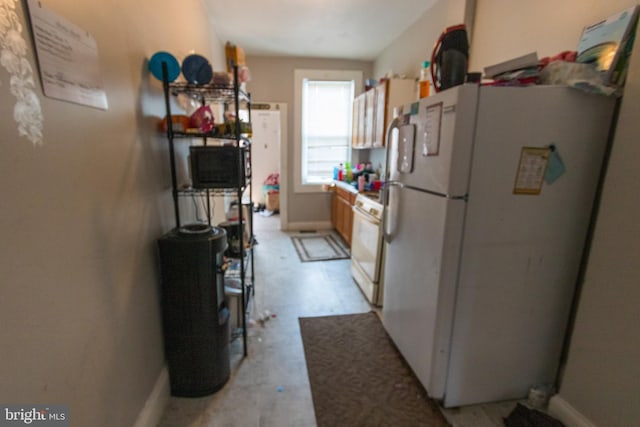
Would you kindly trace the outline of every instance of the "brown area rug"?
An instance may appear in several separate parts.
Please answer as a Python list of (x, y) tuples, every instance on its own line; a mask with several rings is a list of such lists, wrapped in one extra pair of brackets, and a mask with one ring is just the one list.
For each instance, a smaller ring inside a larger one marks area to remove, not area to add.
[(386, 333), (377, 315), (373, 312), (358, 314), (334, 316), (299, 318), (317, 425), (321, 427), (336, 426), (449, 426), (437, 406), (427, 395), (425, 391)]

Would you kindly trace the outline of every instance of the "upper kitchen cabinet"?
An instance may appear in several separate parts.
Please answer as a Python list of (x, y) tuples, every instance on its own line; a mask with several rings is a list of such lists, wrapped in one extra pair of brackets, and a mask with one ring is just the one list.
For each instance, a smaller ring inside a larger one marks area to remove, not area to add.
[(373, 146), (373, 142), (378, 136), (374, 133), (377, 129), (376, 122), (377, 110), (376, 112), (377, 98), (377, 92), (373, 89), (364, 93), (365, 103), (364, 133), (365, 131), (364, 140), (365, 147), (369, 148)]
[(355, 98), (353, 102), (352, 131), (352, 148), (365, 148), (365, 94), (362, 94)]
[(415, 101), (416, 91), (415, 81), (410, 79), (386, 79), (374, 88), (354, 98), (353, 117), (353, 123), (352, 148), (356, 149), (385, 147), (386, 143), (386, 130), (393, 117), (393, 108)]

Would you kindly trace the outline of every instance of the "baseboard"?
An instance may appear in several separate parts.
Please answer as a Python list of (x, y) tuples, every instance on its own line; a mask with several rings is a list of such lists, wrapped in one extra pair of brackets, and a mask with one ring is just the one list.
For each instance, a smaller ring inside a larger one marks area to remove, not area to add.
[(168, 369), (166, 365), (164, 365), (157, 379), (153, 389), (147, 400), (134, 425), (134, 427), (156, 427), (160, 421), (170, 396), (170, 389)]
[(328, 230), (333, 229), (333, 225), (332, 225), (331, 221), (319, 221), (315, 222), (288, 222), (283, 230), (289, 231), (316, 230)]
[(568, 427), (597, 427), (593, 423), (559, 395), (554, 395), (550, 400), (548, 410), (549, 414), (561, 421)]

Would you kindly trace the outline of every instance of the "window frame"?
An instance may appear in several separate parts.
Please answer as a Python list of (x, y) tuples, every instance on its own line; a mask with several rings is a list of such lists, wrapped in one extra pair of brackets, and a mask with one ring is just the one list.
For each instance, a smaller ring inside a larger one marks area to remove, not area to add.
[[(294, 193), (314, 193), (323, 191), (322, 184), (309, 184), (303, 183), (302, 174), (302, 160), (303, 156), (302, 137), (302, 108), (303, 80), (354, 81), (354, 97), (362, 92), (363, 74), (362, 70), (331, 70), (309, 69), (294, 69), (294, 76), (294, 158), (293, 166), (294, 178)], [(349, 142), (348, 151), (350, 157), (351, 152), (351, 144)]]

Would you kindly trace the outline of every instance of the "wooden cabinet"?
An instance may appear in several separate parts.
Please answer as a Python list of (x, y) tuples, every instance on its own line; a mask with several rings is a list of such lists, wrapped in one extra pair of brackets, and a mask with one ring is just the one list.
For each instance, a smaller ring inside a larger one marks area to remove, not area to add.
[(414, 102), (416, 98), (416, 84), (414, 80), (408, 79), (389, 79), (382, 82), (375, 88), (361, 94), (354, 99), (352, 137), (352, 148), (356, 149), (385, 147), (386, 143), (386, 131), (393, 118), (393, 108)]
[(376, 91), (373, 89), (368, 91), (364, 93), (365, 103), (365, 115), (364, 119), (365, 123), (364, 134), (364, 145), (367, 147), (371, 147), (374, 140), (374, 136), (376, 128), (376, 106), (377, 102), (376, 97)]
[(365, 138), (365, 96), (359, 96), (354, 99), (353, 105), (352, 128), (352, 148), (364, 148)]
[(357, 149), (368, 148), (365, 144), (366, 104), (366, 94), (372, 91), (371, 90), (355, 97), (353, 102), (352, 131), (351, 145), (353, 149)]
[(375, 87), (375, 107), (374, 111), (375, 117), (374, 124), (375, 128), (372, 134), (372, 147), (376, 148), (379, 147), (384, 147), (386, 144), (386, 129), (393, 117), (393, 111), (387, 112), (388, 101), (387, 92), (388, 84), (385, 82)]
[(352, 209), (357, 193), (348, 190), (336, 185), (333, 188), (332, 200), (331, 219), (335, 229), (349, 247), (351, 246), (351, 238), (353, 222), (353, 213)]

